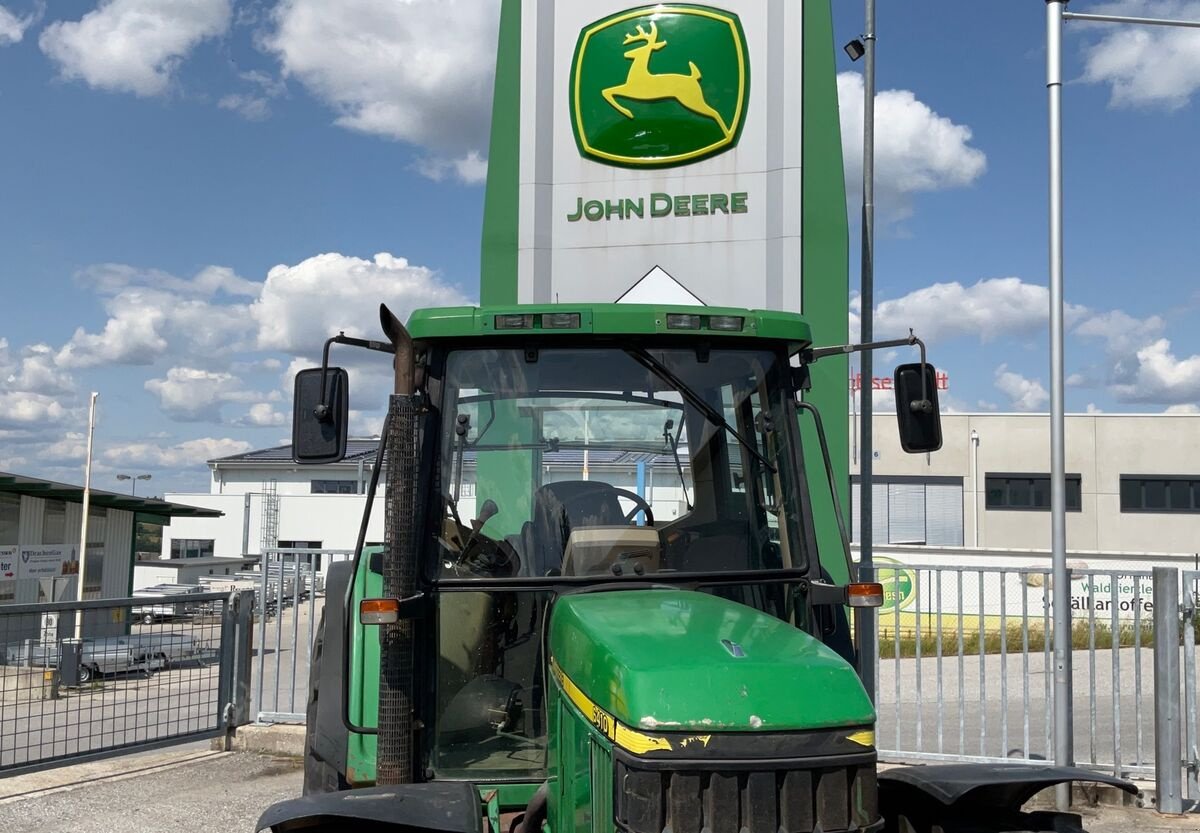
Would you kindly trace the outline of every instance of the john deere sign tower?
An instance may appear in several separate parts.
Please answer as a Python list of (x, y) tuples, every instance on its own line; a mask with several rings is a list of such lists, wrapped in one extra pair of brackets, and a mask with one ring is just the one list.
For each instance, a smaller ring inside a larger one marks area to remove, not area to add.
[[(847, 341), (847, 226), (829, 0), (726, 0), (717, 5), (676, 4), (634, 5), (611, 1), (503, 0), (484, 227), (481, 299), (486, 303), (567, 303), (579, 301), (727, 305), (801, 311), (808, 316), (820, 344)], [(815, 366), (815, 400), (829, 416), (847, 408), (846, 363), (828, 359)], [(845, 419), (826, 419), (836, 462), (847, 460)]]

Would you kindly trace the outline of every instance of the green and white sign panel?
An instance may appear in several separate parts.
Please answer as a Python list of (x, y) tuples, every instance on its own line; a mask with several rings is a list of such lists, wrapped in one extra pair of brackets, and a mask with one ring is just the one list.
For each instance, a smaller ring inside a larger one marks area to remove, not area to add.
[[(512, 0), (504, 4), (485, 241), (484, 300), (533, 302), (614, 301), (630, 295), (675, 297), (682, 290), (704, 303), (806, 311), (804, 248), (810, 244), (826, 250), (831, 261), (820, 273), (820, 284), (845, 318), (845, 216), (828, 1), (728, 0), (714, 5)], [(805, 228), (806, 210), (824, 214), (818, 226)], [(503, 208), (495, 191), (516, 191)], [(836, 340), (844, 327), (837, 323), (828, 340)], [(811, 166), (818, 179), (805, 182)]]

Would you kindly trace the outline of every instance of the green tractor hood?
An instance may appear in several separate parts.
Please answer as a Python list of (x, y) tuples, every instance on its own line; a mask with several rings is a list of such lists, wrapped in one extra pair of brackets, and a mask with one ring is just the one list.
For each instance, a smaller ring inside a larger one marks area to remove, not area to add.
[(552, 611), (550, 642), (552, 658), (564, 684), (630, 728), (645, 731), (795, 731), (874, 724), (875, 713), (856, 672), (846, 661), (810, 635), (753, 608), (701, 592), (674, 590), (617, 590), (569, 595), (558, 600)]

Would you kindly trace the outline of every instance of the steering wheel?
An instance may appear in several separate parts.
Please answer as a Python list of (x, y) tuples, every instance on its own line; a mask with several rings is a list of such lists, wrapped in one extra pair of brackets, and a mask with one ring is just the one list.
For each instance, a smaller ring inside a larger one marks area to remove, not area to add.
[(589, 499), (600, 493), (614, 493), (619, 497), (623, 497), (635, 503), (635, 507), (624, 515), (624, 520), (631, 523), (639, 512), (645, 512), (646, 523), (649, 527), (654, 525), (654, 518), (652, 508), (646, 500), (635, 492), (625, 489), (607, 486), (599, 486), (593, 490), (589, 490), (573, 496), (563, 501), (564, 507)]

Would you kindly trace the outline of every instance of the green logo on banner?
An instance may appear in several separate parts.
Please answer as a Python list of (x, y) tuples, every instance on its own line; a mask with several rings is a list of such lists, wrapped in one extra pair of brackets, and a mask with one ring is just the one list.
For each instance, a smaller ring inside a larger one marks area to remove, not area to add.
[(882, 557), (875, 557), (875, 580), (884, 587), (884, 602), (879, 611), (892, 611), (898, 608), (903, 610), (911, 606), (915, 601), (915, 593), (916, 577), (914, 572), (893, 559)]
[(744, 34), (736, 14), (704, 6), (663, 4), (624, 11), (595, 22), (581, 31), (574, 56), (570, 82), (572, 126), (581, 155), (604, 163), (632, 167), (667, 167), (691, 163), (735, 147), (744, 123), (749, 91), (749, 58)]

